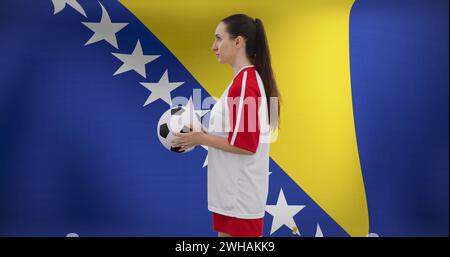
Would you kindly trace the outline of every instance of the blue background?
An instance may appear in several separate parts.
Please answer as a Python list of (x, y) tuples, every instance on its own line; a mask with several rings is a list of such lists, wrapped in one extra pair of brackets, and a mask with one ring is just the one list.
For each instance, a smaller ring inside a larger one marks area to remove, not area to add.
[[(168, 68), (170, 81), (185, 81), (184, 85), (172, 91), (172, 96), (190, 96), (193, 89), (202, 87), (160, 41), (117, 1), (102, 1), (113, 22), (129, 22), (117, 35), (119, 50), (104, 41), (83, 46), (94, 33), (80, 22), (99, 22), (102, 10), (97, 1), (79, 0), (89, 18), (84, 17), (69, 6), (54, 16), (51, 1), (33, 1), (17, 0), (3, 0), (0, 4), (0, 137), (0, 236), (63, 236), (72, 232), (84, 236), (213, 236), (211, 215), (207, 208), (205, 150), (199, 148), (187, 154), (174, 154), (164, 149), (157, 139), (156, 125), (160, 117), (170, 106), (160, 100), (142, 108), (150, 92), (138, 82), (157, 82)], [(448, 1), (367, 1), (356, 1), (350, 15), (350, 49), (352, 89), (357, 139), (369, 207), (370, 231), (381, 236), (448, 236)], [(294, 218), (302, 236), (314, 236), (318, 223), (325, 236), (349, 236), (275, 164), (271, 161), (268, 205), (275, 205), (281, 188), (289, 205), (307, 205)], [(112, 76), (122, 63), (110, 53), (131, 53), (139, 38), (145, 54), (157, 54), (161, 57), (147, 65), (147, 80), (132, 71)], [(295, 236), (284, 225), (271, 236)], [(265, 236), (270, 234), (272, 215), (265, 214)], [(209, 95), (202, 88), (202, 99)]]

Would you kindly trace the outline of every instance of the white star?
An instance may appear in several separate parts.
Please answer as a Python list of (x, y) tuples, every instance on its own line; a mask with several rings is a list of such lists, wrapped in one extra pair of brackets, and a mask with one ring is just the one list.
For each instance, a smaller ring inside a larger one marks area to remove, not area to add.
[(146, 72), (145, 65), (150, 62), (160, 57), (160, 55), (144, 55), (140, 41), (138, 40), (134, 50), (132, 54), (111, 53), (116, 57), (123, 62), (122, 66), (113, 74), (115, 75), (123, 73), (127, 71), (134, 70), (146, 79)]
[(52, 1), (54, 8), (54, 16), (65, 8), (66, 4), (72, 7), (73, 8), (85, 17), (87, 17), (87, 16), (84, 10), (80, 4), (75, 0), (52, 0)]
[(168, 70), (166, 70), (160, 79), (158, 83), (147, 83), (141, 82), (142, 85), (152, 92), (148, 98), (143, 106), (145, 106), (157, 100), (157, 99), (161, 99), (163, 100), (171, 106), (172, 106), (171, 96), (170, 92), (172, 91), (183, 84), (185, 83), (183, 82), (169, 82), (168, 74)]
[[(293, 217), (305, 207), (305, 205), (288, 205), (282, 189), (281, 188), (276, 205), (270, 205), (266, 206), (266, 211), (273, 216), (273, 218), (270, 235), (271, 235), (284, 225), (285, 225), (291, 230), (297, 227)], [(297, 229), (297, 233), (300, 237), (300, 233)]]
[[(206, 167), (208, 164), (208, 153), (206, 157), (202, 168)], [(208, 147), (207, 146), (203, 146), (202, 144), (202, 147), (206, 149), (208, 152)]]
[(81, 22), (95, 33), (86, 43), (85, 46), (102, 40), (106, 41), (116, 48), (118, 48), (117, 38), (115, 34), (129, 24), (127, 23), (112, 23), (108, 13), (101, 3), (100, 3), (102, 10), (102, 14), (101, 21), (96, 23), (90, 22)]
[(323, 233), (321, 229), (319, 224), (317, 224), (316, 232), (315, 237), (324, 237), (323, 234)]

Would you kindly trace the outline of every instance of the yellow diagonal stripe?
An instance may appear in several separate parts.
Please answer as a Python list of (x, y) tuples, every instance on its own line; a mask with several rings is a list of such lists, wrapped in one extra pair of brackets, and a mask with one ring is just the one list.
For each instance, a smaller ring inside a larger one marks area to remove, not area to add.
[[(120, 2), (126, 7), (151, 31), (160, 39), (211, 95), (219, 97), (234, 75), (228, 66), (219, 65), (211, 50), (216, 25), (223, 18), (234, 13), (244, 13), (261, 19), (265, 24), (272, 55), (274, 71), (283, 97), (281, 128), (277, 142), (271, 144), (271, 157), (286, 173), (348, 233), (353, 236), (366, 236), (369, 231), (368, 212), (363, 180), (359, 159), (354, 125), (351, 92), (349, 50), (349, 16), (354, 0), (255, 1), (247, 0), (207, 1), (161, 1), (121, 0)], [(287, 199), (294, 203), (296, 199)]]

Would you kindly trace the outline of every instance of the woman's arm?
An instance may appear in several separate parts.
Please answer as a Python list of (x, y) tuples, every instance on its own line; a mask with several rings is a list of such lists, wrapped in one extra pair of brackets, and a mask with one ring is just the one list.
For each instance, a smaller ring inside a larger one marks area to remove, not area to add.
[(220, 149), (227, 152), (239, 154), (250, 155), (254, 154), (254, 153), (234, 146), (229, 144), (227, 138), (223, 137), (214, 136), (209, 134), (204, 133), (204, 139), (202, 145), (208, 146)]
[(228, 143), (228, 139), (224, 137), (220, 137), (208, 134), (204, 132), (192, 132), (190, 133), (174, 133), (178, 138), (172, 142), (174, 147), (181, 147), (180, 150), (184, 150), (193, 146), (198, 145), (202, 145), (219, 149), (227, 152), (246, 155), (251, 155), (255, 153), (233, 146)]

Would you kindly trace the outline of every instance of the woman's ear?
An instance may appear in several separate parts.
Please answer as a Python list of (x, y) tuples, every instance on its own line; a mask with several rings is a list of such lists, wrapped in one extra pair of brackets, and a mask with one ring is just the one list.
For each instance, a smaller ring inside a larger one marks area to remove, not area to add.
[(236, 36), (235, 42), (235, 46), (236, 48), (240, 48), (244, 46), (245, 40), (242, 36), (238, 36), (237, 38)]

